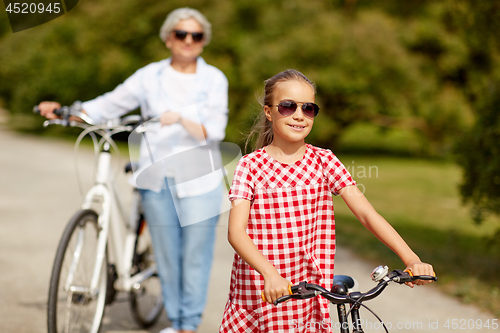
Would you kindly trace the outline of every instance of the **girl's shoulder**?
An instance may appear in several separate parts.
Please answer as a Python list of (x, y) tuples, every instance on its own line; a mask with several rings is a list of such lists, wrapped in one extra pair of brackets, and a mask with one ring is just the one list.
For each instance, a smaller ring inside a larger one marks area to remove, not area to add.
[[(274, 160), (269, 158), (264, 149), (265, 148), (261, 148), (242, 157), (241, 156), (240, 163), (244, 163), (249, 165), (253, 165), (258, 164), (267, 163)], [(326, 149), (314, 146), (310, 144), (306, 144), (307, 146), (306, 154), (306, 158), (310, 158), (315, 156), (320, 158), (329, 160), (333, 159), (337, 159), (336, 155), (329, 149)]]
[(239, 164), (245, 164), (249, 166), (262, 163), (264, 160), (264, 148), (262, 148), (255, 151), (241, 157), (239, 161)]
[(311, 153), (311, 156), (315, 156), (321, 164), (323, 167), (330, 168), (335, 168), (342, 167), (343, 165), (339, 158), (329, 149), (321, 148), (310, 145), (308, 145), (310, 149)]
[(309, 150), (315, 155), (323, 159), (323, 158), (332, 159), (337, 158), (335, 154), (329, 149), (322, 148), (314, 146), (310, 144), (307, 144)]

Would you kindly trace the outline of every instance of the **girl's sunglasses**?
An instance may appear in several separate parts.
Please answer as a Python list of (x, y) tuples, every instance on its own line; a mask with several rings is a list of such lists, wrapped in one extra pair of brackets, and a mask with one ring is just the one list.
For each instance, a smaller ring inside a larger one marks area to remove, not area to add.
[[(284, 100), (286, 101), (282, 101), (277, 105), (267, 105), (270, 106), (277, 106), (280, 114), (284, 116), (289, 116), (295, 113), (298, 106), (297, 102), (289, 100)], [(318, 115), (319, 111), (319, 106), (314, 103), (307, 102), (309, 103), (302, 103), (301, 107), (304, 115), (309, 118), (313, 118)]]
[(204, 36), (203, 32), (189, 32), (182, 30), (174, 30), (175, 36), (177, 39), (183, 41), (187, 36), (189, 34), (191, 35), (192, 39), (195, 42), (201, 42)]

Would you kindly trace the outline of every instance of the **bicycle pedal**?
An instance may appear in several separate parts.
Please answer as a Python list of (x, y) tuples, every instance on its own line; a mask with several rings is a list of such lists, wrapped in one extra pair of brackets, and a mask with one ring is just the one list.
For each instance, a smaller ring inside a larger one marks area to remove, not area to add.
[(73, 304), (83, 305), (87, 305), (90, 301), (90, 297), (89, 297), (84, 294), (73, 294), (71, 300)]

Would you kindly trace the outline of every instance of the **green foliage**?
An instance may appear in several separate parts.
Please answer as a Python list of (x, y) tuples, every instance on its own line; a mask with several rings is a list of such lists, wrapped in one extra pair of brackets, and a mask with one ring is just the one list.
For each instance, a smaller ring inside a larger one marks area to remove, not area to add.
[[(303, 72), (316, 82), (318, 87), (318, 101), (321, 106), (321, 113), (309, 138), (312, 143), (338, 150), (339, 139), (355, 124), (362, 122), (373, 124), (382, 129), (395, 129), (413, 132), (419, 148), (411, 152), (426, 155), (441, 155), (449, 151), (456, 135), (460, 135), (472, 123), (472, 112), (460, 86), (446, 79), (464, 64), (467, 51), (459, 38), (447, 32), (444, 25), (439, 20), (443, 10), (428, 14), (431, 18), (415, 20), (408, 23), (373, 8), (355, 11), (321, 1), (292, 2), (278, 2), (265, 6), (258, 2), (241, 2), (233, 3), (231, 26), (231, 37), (224, 41), (235, 64), (234, 73), (235, 84), (232, 88), (233, 103), (228, 138), (237, 141), (241, 136), (234, 128), (248, 128), (250, 120), (260, 109), (253, 92), (261, 93), (264, 80), (286, 68), (295, 68)], [(439, 49), (439, 54), (428, 54), (427, 49)]]
[(15, 34), (3, 33), (0, 37), (0, 104), (14, 115), (29, 114), (32, 106), (43, 100), (57, 100), (64, 104), (91, 99), (112, 89), (140, 67), (168, 56), (168, 52), (158, 37), (158, 30), (167, 14), (176, 7), (189, 6), (200, 9), (212, 23), (214, 38), (203, 54), (206, 60), (223, 71), (230, 81), (230, 121), (227, 131), (227, 140), (241, 143), (255, 116), (261, 109), (256, 98), (262, 92), (264, 80), (284, 69), (297, 68), (316, 82), (321, 112), (310, 138), (311, 143), (337, 150), (340, 138), (356, 124), (365, 123), (384, 131), (408, 131), (415, 140), (410, 154), (429, 155), (445, 155), (457, 135), (467, 129), (473, 119), (469, 100), (465, 97), (460, 75), (470, 59), (469, 51), (461, 36), (448, 27), (445, 2), (411, 2), (389, 1), (367, 4), (355, 1), (292, 0), (271, 2), (262, 0), (217, 1), (195, 0), (183, 1), (123, 0), (119, 4), (110, 0), (87, 0), (78, 4), (71, 12), (49, 23)]
[[(450, 18), (450, 25), (462, 35), (470, 51), (469, 66), (464, 71), (464, 88), (466, 95), (477, 115), (477, 120), (472, 128), (458, 141), (457, 148), (458, 161), (464, 172), (463, 181), (461, 185), (461, 193), (464, 201), (472, 203), (472, 214), (475, 221), (480, 223), (488, 213), (500, 214), (500, 87), (500, 71), (498, 66), (500, 55), (500, 5), (498, 1), (488, 0), (479, 2), (468, 0), (457, 0), (452, 2), (453, 8)], [(500, 246), (500, 229), (490, 238)]]
[[(459, 140), (458, 161), (464, 171), (463, 181), (461, 185), (461, 193), (465, 201), (473, 204), (472, 214), (475, 221), (479, 223), (483, 220), (488, 213), (500, 214), (500, 80), (491, 89), (490, 95), (485, 98), (485, 104), (479, 108), (478, 121), (462, 140)], [(500, 245), (499, 239), (500, 233), (500, 229), (494, 237), (495, 241)]]

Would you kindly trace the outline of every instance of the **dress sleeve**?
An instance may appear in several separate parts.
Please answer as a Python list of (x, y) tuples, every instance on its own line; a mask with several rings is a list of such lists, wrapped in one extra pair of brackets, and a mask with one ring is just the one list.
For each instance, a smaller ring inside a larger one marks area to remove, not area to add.
[(340, 195), (339, 191), (344, 187), (357, 184), (352, 178), (349, 172), (337, 157), (330, 150), (326, 150), (327, 153), (324, 155), (323, 159), (325, 171), (325, 176), (327, 180), (329, 188), (333, 195)]
[(229, 191), (229, 200), (232, 201), (238, 199), (245, 199), (251, 201), (254, 197), (254, 183), (252, 175), (250, 171), (249, 164), (244, 159), (240, 159), (234, 173), (233, 181)]

